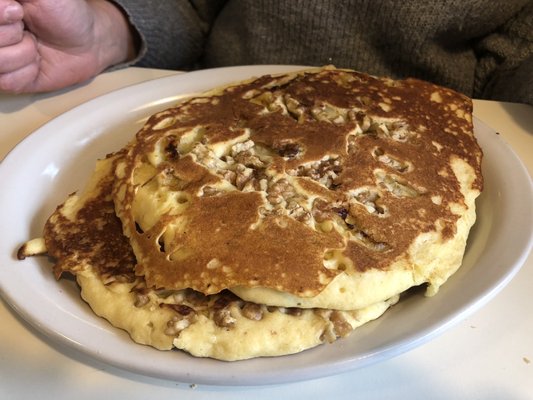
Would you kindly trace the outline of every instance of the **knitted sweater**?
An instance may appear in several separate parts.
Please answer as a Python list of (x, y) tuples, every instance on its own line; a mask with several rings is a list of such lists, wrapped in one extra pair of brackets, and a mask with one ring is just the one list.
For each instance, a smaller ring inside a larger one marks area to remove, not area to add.
[(533, 105), (533, 0), (406, 0), (400, 1), (358, 0), (114, 0), (122, 7), (139, 36), (139, 52), (135, 65), (186, 70), (221, 66), (259, 64), (332, 65), (354, 69), (371, 74), (396, 78), (415, 77), (449, 87), (472, 97), (529, 103)]

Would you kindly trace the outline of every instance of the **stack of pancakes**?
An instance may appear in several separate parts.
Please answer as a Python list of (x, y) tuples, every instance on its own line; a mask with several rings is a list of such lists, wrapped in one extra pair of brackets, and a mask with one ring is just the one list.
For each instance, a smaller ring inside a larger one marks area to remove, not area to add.
[(84, 193), (70, 196), (51, 216), (44, 229), (44, 238), (28, 242), (19, 252), (20, 257), (46, 252), (57, 261), (53, 268), (57, 279), (66, 271), (76, 276), (83, 297), (96, 313), (130, 334), (134, 341), (163, 349), (180, 348), (196, 356), (230, 360), (290, 354), (344, 337), (359, 326), (382, 315), (407, 289), (425, 284), (430, 296), (460, 267), (469, 231), (475, 220), (475, 200), (482, 188), (481, 163), (482, 153), (473, 135), (471, 100), (451, 90), (413, 79), (397, 81), (330, 67), (274, 76), (265, 76), (210, 91), (150, 117), (128, 146), (100, 161)]

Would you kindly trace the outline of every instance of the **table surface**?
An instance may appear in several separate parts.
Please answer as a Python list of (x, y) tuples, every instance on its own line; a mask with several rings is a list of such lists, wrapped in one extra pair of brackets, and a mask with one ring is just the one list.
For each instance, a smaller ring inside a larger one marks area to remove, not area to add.
[[(533, 399), (533, 314), (530, 309), (533, 298), (533, 256), (531, 253), (519, 273), (498, 295), (482, 308), (430, 342), (395, 358), (354, 371), (301, 383), (248, 387), (220, 387), (162, 380), (134, 374), (102, 363), (67, 347), (51, 341), (16, 315), (4, 301), (0, 301), (0, 399), (24, 399), (37, 396), (41, 399), (93, 399), (98, 397), (135, 399), (181, 397), (196, 399), (230, 399), (245, 398), (264, 399), (296, 397), (309, 399), (346, 398), (383, 399), (387, 398), (432, 399)], [(50, 94), (8, 96), (0, 94), (0, 160), (4, 157), (19, 141), (51, 119), (79, 104), (118, 88), (175, 73), (171, 71), (136, 68), (129, 68), (103, 74), (86, 84)], [(519, 156), (533, 177), (533, 108), (528, 105), (475, 100), (474, 107), (476, 116), (497, 131)]]

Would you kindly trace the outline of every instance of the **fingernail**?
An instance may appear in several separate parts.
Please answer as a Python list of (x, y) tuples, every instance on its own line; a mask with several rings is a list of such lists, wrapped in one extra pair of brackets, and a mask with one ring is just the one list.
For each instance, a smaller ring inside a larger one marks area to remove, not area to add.
[(10, 23), (13, 22), (20, 21), (23, 17), (23, 10), (20, 4), (18, 3), (10, 3), (4, 10), (4, 17), (5, 21)]

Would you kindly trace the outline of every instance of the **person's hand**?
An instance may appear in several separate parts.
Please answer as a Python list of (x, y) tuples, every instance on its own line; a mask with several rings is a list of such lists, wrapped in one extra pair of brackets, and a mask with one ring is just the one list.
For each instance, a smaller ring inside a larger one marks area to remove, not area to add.
[(134, 48), (132, 35), (126, 18), (116, 6), (105, 0), (0, 0), (0, 91), (14, 93), (51, 91), (87, 80), (110, 66), (124, 61), (133, 56)]

